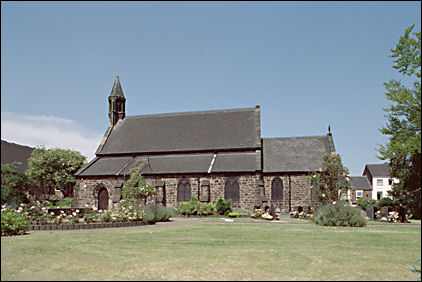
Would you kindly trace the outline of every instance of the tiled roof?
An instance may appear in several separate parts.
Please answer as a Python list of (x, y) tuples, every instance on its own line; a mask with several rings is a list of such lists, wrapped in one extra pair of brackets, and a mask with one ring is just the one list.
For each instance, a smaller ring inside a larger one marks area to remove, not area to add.
[(390, 177), (390, 168), (389, 164), (385, 163), (381, 164), (367, 164), (366, 166), (373, 177)]
[(351, 176), (349, 181), (352, 189), (355, 190), (372, 190), (372, 187), (367, 177), (365, 176)]
[(20, 162), (23, 164), (18, 166), (17, 166), (15, 170), (17, 172), (21, 172), (21, 173), (25, 172), (28, 168), (28, 160), (30, 157), (34, 148), (27, 146), (20, 145), (13, 143), (8, 142), (4, 140), (1, 140), (1, 162), (2, 164), (15, 162), (15, 161)]
[(164, 174), (187, 173), (201, 173), (224, 172), (253, 172), (257, 169), (256, 164), (256, 153), (241, 152), (243, 153), (219, 153), (215, 155), (210, 153), (206, 154), (176, 154), (170, 155), (126, 157), (102, 157), (94, 159), (92, 162), (74, 174), (81, 177), (88, 176), (100, 176), (123, 175), (129, 172), (129, 170), (139, 165), (139, 161), (144, 161), (144, 167), (141, 172), (144, 174)]
[(263, 173), (280, 172), (299, 172), (316, 171), (320, 168), (322, 168), (324, 154), (328, 154), (335, 151), (331, 135), (325, 136), (294, 137), (286, 138), (263, 138)]
[(128, 116), (117, 123), (108, 135), (103, 145), (100, 145), (96, 155), (123, 154), (162, 153), (169, 152), (173, 153), (191, 151), (189, 152), (249, 149), (259, 149), (261, 145), (260, 112), (258, 107), (252, 108), (224, 110), (176, 113), (168, 114), (143, 115), (137, 116)]

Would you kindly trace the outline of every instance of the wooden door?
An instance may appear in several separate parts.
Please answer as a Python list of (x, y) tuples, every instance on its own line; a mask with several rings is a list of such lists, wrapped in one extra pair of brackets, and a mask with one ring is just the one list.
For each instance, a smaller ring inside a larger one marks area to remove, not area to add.
[(98, 194), (98, 210), (108, 210), (109, 197), (108, 192), (106, 188), (101, 188)]

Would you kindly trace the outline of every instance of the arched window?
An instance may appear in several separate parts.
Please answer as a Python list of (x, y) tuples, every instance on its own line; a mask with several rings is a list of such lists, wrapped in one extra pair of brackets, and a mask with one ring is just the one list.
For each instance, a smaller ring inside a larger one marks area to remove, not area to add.
[(189, 181), (184, 179), (180, 181), (178, 186), (177, 189), (177, 201), (181, 202), (186, 201), (190, 201), (191, 199), (191, 186)]
[(239, 186), (237, 178), (231, 177), (229, 178), (227, 178), (225, 186), (225, 194), (224, 196), (226, 200), (230, 199), (235, 202), (238, 202), (240, 199)]
[(283, 198), (283, 184), (282, 180), (278, 177), (275, 177), (272, 182), (271, 191), (271, 199), (274, 200), (282, 200)]

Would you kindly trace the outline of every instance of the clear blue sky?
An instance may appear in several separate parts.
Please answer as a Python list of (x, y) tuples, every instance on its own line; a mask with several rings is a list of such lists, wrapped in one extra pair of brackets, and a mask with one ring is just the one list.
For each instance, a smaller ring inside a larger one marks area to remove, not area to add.
[(386, 122), (382, 108), (388, 106), (383, 85), (390, 78), (402, 78), (392, 67), (393, 59), (388, 56), (408, 26), (415, 24), (415, 30), (420, 31), (421, 15), (421, 1), (338, 2), (13, 2), (1, 1), (1, 139), (29, 146), (65, 147), (78, 150), (91, 159), (109, 123), (107, 98), (118, 73), (127, 100), (126, 107), (127, 115), (132, 115), (222, 109), (250, 107), (261, 104), (261, 125), (263, 137), (311, 136), (326, 134), (330, 124), (335, 146), (352, 175), (361, 175), (366, 163), (382, 163), (377, 158), (377, 144), (384, 144), (387, 138), (378, 131)]

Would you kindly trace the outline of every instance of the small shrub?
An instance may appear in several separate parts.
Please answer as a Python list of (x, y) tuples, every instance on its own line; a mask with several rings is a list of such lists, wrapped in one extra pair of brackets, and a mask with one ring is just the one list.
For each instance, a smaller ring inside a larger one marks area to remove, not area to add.
[(353, 207), (345, 206), (341, 203), (334, 204), (328, 204), (322, 207), (317, 211), (313, 217), (313, 220), (316, 224), (326, 226), (340, 226), (361, 227), (366, 225), (366, 221), (359, 210)]
[(70, 197), (64, 197), (66, 198), (61, 198), (57, 203), (58, 206), (62, 208), (70, 208), (71, 206), (71, 204), (74, 198)]
[(111, 213), (112, 212), (108, 211), (107, 212), (101, 215), (100, 217), (100, 221), (104, 223), (107, 222), (112, 222), (112, 218)]
[(145, 207), (144, 211), (153, 215), (154, 216), (153, 220), (157, 222), (159, 222), (168, 221), (171, 216), (173, 215), (171, 209), (170, 209), (156, 205), (152, 205)]
[(227, 214), (228, 217), (235, 218), (241, 216), (241, 214), (239, 213), (235, 213), (231, 212)]
[(161, 222), (167, 221), (171, 218), (173, 214), (171, 210), (172, 209), (170, 209), (163, 207), (159, 207), (157, 211), (157, 213), (155, 219), (156, 221)]
[(218, 198), (215, 206), (216, 212), (220, 215), (226, 215), (232, 211), (231, 204), (231, 199), (225, 200), (221, 198)]
[(150, 222), (154, 222), (155, 216), (153, 212), (149, 208), (145, 208), (143, 213), (143, 217), (142, 218), (143, 222), (147, 223)]
[(22, 209), (16, 210), (9, 208), (2, 208), (1, 213), (1, 236), (22, 235), (28, 230), (29, 224), (26, 214), (22, 213)]
[(368, 204), (368, 200), (363, 198), (358, 198), (356, 204), (360, 207), (361, 207), (362, 210), (366, 211)]

